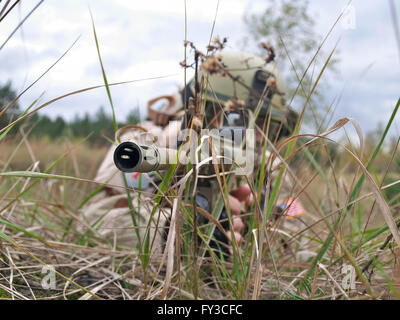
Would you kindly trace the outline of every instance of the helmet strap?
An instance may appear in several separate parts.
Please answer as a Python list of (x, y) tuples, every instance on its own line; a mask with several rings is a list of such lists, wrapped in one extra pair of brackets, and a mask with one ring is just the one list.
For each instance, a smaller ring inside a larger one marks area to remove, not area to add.
[[(163, 127), (167, 125), (170, 120), (176, 115), (176, 113), (173, 107), (176, 105), (177, 101), (176, 102), (176, 97), (172, 95), (163, 95), (165, 96), (160, 96), (148, 101), (147, 106), (147, 111), (150, 118), (154, 124), (158, 125)], [(153, 109), (154, 104), (160, 100), (161, 100), (164, 99), (168, 100), (168, 105), (161, 110), (159, 110)]]

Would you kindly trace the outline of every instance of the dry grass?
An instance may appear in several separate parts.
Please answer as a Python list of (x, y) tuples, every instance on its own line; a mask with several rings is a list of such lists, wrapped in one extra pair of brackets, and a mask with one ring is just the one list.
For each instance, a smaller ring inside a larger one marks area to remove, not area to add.
[[(95, 297), (109, 299), (148, 299), (159, 298), (165, 282), (165, 268), (158, 273), (160, 257), (152, 258), (148, 267), (144, 271), (138, 252), (131, 248), (119, 247), (96, 235), (87, 233), (89, 226), (83, 221), (77, 205), (96, 187), (90, 183), (45, 179), (13, 178), (2, 177), (1, 182), (2, 191), (1, 208), (5, 208), (13, 199), (18, 200), (1, 213), (1, 218), (10, 223), (1, 227), (0, 231), (12, 241), (6, 241), (4, 236), (0, 246), (0, 297), (20, 299), (85, 299)], [(344, 291), (341, 286), (344, 276), (343, 267), (349, 264), (344, 255), (343, 249), (336, 243), (331, 244), (324, 257), (319, 260), (310, 282), (301, 290), (305, 274), (312, 267), (313, 259), (330, 233), (325, 223), (321, 220), (306, 194), (310, 194), (314, 202), (321, 206), (329, 217), (326, 221), (333, 225), (338, 214), (343, 214), (349, 191), (354, 177), (347, 172), (326, 169), (328, 180), (333, 183), (338, 178), (337, 196), (333, 196), (321, 177), (310, 180), (313, 170), (310, 164), (303, 163), (296, 172), (298, 182), (307, 186), (302, 192), (300, 197), (308, 213), (294, 224), (283, 224), (281, 220), (273, 221), (268, 229), (269, 246), (264, 244), (258, 299), (371, 299), (363, 283), (357, 278), (355, 289)], [(30, 141), (20, 149), (8, 169), (28, 169), (34, 159), (43, 162), (42, 169), (46, 168), (68, 148), (74, 152), (61, 161), (53, 172), (92, 179), (105, 150), (74, 144), (49, 143), (45, 141)], [(233, 262), (226, 262), (224, 267), (218, 266), (209, 258), (202, 259), (198, 272), (198, 299), (251, 298), (255, 282), (256, 267), (251, 258), (253, 234), (249, 232), (241, 256), (251, 266), (242, 276)], [(390, 245), (378, 251), (388, 236), (388, 230), (366, 242), (358, 251), (351, 251), (358, 266), (363, 267), (376, 255), (366, 275), (376, 298), (390, 299), (394, 297), (389, 284), (392, 280), (394, 256)], [(168, 299), (194, 299), (193, 287), (192, 262), (183, 256), (180, 264), (174, 266), (167, 295)], [(357, 229), (357, 210), (352, 210), (344, 220), (337, 233), (349, 249), (356, 248), (362, 236)], [(364, 240), (385, 224), (373, 203), (374, 199), (370, 196), (358, 202), (363, 213), (361, 227), (365, 222), (370, 211), (374, 217), (363, 234)], [(41, 273), (43, 265), (52, 265), (58, 273), (56, 290), (43, 289), (41, 283), (45, 275)], [(10, 155), (16, 146), (16, 141), (2, 141), (2, 149)], [(35, 181), (40, 182), (26, 194), (20, 194)], [(368, 186), (362, 189), (360, 196), (370, 193)], [(183, 232), (179, 236), (181, 241), (188, 241)], [(2, 152), (2, 162), (7, 162), (7, 154)], [(221, 275), (221, 270), (227, 271), (228, 279)], [(29, 148), (32, 152), (31, 159), (27, 158)], [(82, 236), (82, 230), (86, 230), (86, 236)], [(273, 261), (269, 251), (273, 252)]]
[[(105, 155), (108, 147), (99, 147), (90, 145), (84, 142), (72, 142), (66, 139), (61, 139), (58, 141), (52, 141), (47, 137), (40, 139), (31, 139), (25, 140), (17, 151), (8, 168), (10, 170), (27, 170), (34, 162), (39, 161), (39, 169), (44, 170), (61, 155), (68, 150), (71, 150), (65, 160), (65, 166), (57, 166), (55, 173), (63, 173), (60, 168), (65, 168), (65, 174), (74, 174), (83, 178), (88, 178), (93, 177)], [(21, 141), (20, 137), (7, 139), (1, 142), (0, 164), (4, 166), (17, 148), (17, 146)]]

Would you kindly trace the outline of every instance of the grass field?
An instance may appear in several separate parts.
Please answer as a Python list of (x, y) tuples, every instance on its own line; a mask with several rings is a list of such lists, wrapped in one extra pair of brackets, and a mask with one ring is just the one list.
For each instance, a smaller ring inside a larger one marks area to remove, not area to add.
[[(309, 154), (294, 160), (292, 165), (296, 189), (307, 213), (292, 224), (271, 220), (265, 234), (270, 239), (261, 245), (261, 257), (256, 258), (254, 235), (247, 232), (245, 245), (233, 261), (220, 262), (209, 257), (194, 257), (190, 237), (191, 229), (181, 231), (182, 260), (175, 264), (166, 296), (170, 299), (201, 298), (252, 298), (257, 288), (258, 299), (395, 299), (399, 279), (396, 273), (395, 246), (380, 208), (371, 192), (375, 189), (366, 181), (352, 202), (349, 194), (362, 174), (343, 162), (351, 160), (342, 153), (331, 159), (324, 152), (322, 143), (309, 148)], [(95, 234), (82, 218), (80, 206), (98, 185), (90, 182), (107, 150), (80, 142), (4, 138), (0, 143), (2, 173), (12, 172), (10, 176), (1, 177), (0, 193), (1, 197), (1, 271), (0, 288), (1, 298), (29, 299), (92, 298), (132, 299), (159, 298), (166, 280), (166, 269), (159, 271), (160, 256), (145, 261), (146, 251), (138, 252), (135, 248), (119, 247)], [(46, 265), (51, 265), (56, 271), (56, 288), (43, 290), (42, 283), (47, 271)], [(394, 166), (392, 156), (381, 152), (379, 162), (385, 164), (392, 175)], [(399, 218), (395, 194), (391, 192), (392, 201), (387, 201), (396, 222)], [(342, 286), (348, 275), (354, 276), (353, 288)], [(318, 167), (307, 158), (315, 156), (319, 150)], [(375, 175), (378, 183), (386, 173), (385, 169)], [(358, 268), (364, 279), (352, 273)], [(250, 211), (243, 216), (251, 216), (255, 214)], [(173, 198), (174, 190), (167, 192)]]
[[(244, 235), (244, 242), (240, 250), (233, 250), (233, 257), (227, 260), (218, 258), (209, 247), (209, 239), (216, 224), (210, 223), (205, 231), (197, 225), (197, 209), (185, 200), (186, 191), (171, 182), (176, 173), (173, 167), (165, 173), (154, 194), (145, 196), (157, 211), (171, 206), (174, 224), (168, 236), (169, 241), (163, 255), (151, 255), (152, 246), (149, 238), (142, 238), (140, 247), (123, 246), (99, 233), (99, 224), (88, 221), (84, 218), (85, 205), (96, 197), (107, 186), (93, 181), (97, 170), (110, 144), (100, 147), (91, 146), (85, 140), (49, 139), (36, 140), (20, 132), (13, 136), (8, 133), (9, 129), (29, 116), (29, 112), (37, 112), (62, 96), (31, 109), (27, 107), (16, 120), (0, 130), (0, 299), (302, 299), (400, 299), (400, 226), (398, 176), (400, 156), (395, 143), (388, 150), (387, 134), (400, 106), (400, 100), (393, 107), (393, 112), (376, 144), (363, 140), (363, 134), (349, 119), (342, 119), (323, 133), (309, 135), (306, 140), (300, 133), (301, 117), (292, 136), (281, 142), (282, 149), (272, 152), (283, 164), (270, 173), (264, 161), (247, 182), (251, 186), (254, 199), (259, 198), (263, 186), (271, 182), (270, 175), (274, 176), (270, 192), (262, 209), (254, 204), (246, 208), (242, 215), (246, 220), (248, 230)], [(300, 200), (306, 213), (299, 218), (285, 220), (282, 215), (275, 219), (274, 209), (281, 192), (288, 187), (292, 187), (292, 196)], [(354, 148), (347, 140), (329, 141), (329, 133), (354, 126), (358, 135), (358, 145)], [(93, 32), (105, 88), (113, 114), (115, 131), (117, 127), (113, 102), (101, 57), (101, 48), (93, 22)], [(332, 55), (333, 50), (307, 93), (304, 111)], [(227, 201), (226, 179), (220, 183), (219, 206)], [(121, 227), (134, 232), (139, 226), (133, 221)], [(126, 188), (128, 206), (133, 208), (130, 190)], [(9, 106), (2, 106), (0, 117), (4, 114)], [(74, 95), (89, 89), (82, 89), (69, 95)], [(193, 174), (188, 176), (188, 182), (195, 179)], [(292, 181), (290, 185), (286, 184), (286, 177)], [(203, 240), (198, 242), (195, 234)]]

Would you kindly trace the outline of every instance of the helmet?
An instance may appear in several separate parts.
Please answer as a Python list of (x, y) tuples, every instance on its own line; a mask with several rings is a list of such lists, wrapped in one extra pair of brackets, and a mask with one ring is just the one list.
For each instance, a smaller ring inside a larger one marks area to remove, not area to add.
[[(287, 106), (285, 96), (286, 89), (283, 80), (274, 64), (268, 63), (262, 58), (249, 54), (238, 52), (226, 52), (212, 55), (205, 60), (200, 67), (198, 80), (202, 87), (203, 99), (203, 112), (206, 126), (220, 115), (224, 124), (231, 125), (248, 125), (248, 110), (252, 113), (257, 124), (265, 123), (271, 113), (271, 125), (269, 130), (272, 134), (277, 132), (282, 122), (284, 127), (280, 130), (280, 136), (290, 134), (297, 121), (297, 113)], [(186, 98), (186, 103), (189, 103), (189, 99), (194, 97), (195, 87), (195, 79), (193, 78), (182, 92), (182, 99)]]

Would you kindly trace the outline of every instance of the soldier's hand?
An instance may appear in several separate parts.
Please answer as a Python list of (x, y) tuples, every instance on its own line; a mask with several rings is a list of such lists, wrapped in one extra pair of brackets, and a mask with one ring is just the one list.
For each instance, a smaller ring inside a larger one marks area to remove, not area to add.
[[(233, 223), (233, 229), (234, 235), (238, 249), (239, 249), (243, 241), (242, 232), (245, 226), (240, 216), (241, 212), (241, 203), (243, 202), (247, 204), (247, 205), (251, 204), (252, 199), (251, 188), (246, 184), (232, 191), (228, 198), (229, 202), (230, 209), (232, 213)], [(232, 236), (231, 231), (228, 231), (227, 233), (230, 242), (229, 249), (230, 254), (233, 256), (233, 247), (231, 242)]]

